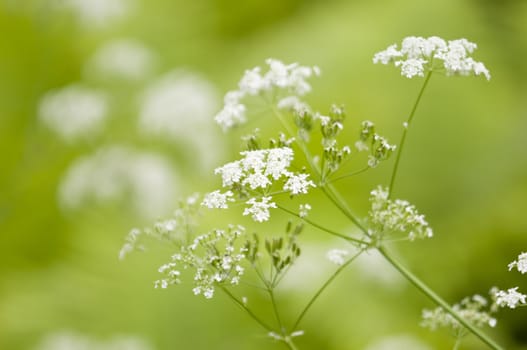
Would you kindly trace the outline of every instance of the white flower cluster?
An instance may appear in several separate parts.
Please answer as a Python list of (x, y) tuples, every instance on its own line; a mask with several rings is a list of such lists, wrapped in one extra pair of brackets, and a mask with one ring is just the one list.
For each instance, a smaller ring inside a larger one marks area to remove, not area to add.
[(49, 128), (56, 133), (64, 140), (70, 142), (78, 140), (87, 139), (99, 133), (102, 128), (108, 113), (108, 104), (106, 95), (99, 91), (76, 84), (48, 92), (40, 101), (38, 113), (40, 120)]
[(501, 307), (507, 307), (513, 309), (520, 305), (525, 305), (526, 301), (527, 295), (521, 293), (517, 291), (518, 287), (514, 287), (516, 288), (511, 288), (506, 291), (502, 290), (494, 290), (495, 300), (496, 304)]
[(255, 96), (265, 92), (277, 89), (290, 96), (286, 99), (282, 99), (279, 108), (285, 108), (302, 103), (298, 100), (297, 96), (302, 96), (311, 91), (311, 86), (306, 80), (314, 75), (319, 75), (320, 71), (318, 67), (314, 67), (302, 66), (297, 63), (285, 64), (279, 60), (268, 58), (266, 62), (268, 66), (268, 71), (264, 73), (260, 67), (256, 67), (245, 72), (238, 85), (238, 90), (229, 91), (224, 98), (225, 103), (223, 108), (215, 117), (215, 121), (226, 131), (246, 121), (246, 107), (241, 100), (247, 96)]
[(471, 74), (478, 75), (484, 75), (488, 81), (491, 76), (483, 63), (476, 61), (470, 56), (477, 47), (477, 45), (465, 39), (452, 40), (448, 42), (441, 38), (434, 36), (427, 38), (410, 36), (403, 39), (400, 51), (397, 47), (397, 44), (393, 44), (383, 51), (376, 53), (373, 58), (374, 63), (388, 64), (393, 62), (396, 67), (401, 67), (401, 74), (408, 78), (412, 78), (416, 76), (424, 76), (425, 72), (435, 70), (437, 63), (442, 63), (442, 67), (447, 76), (456, 75), (466, 76)]
[(199, 236), (188, 246), (182, 246), (180, 252), (172, 256), (171, 262), (163, 265), (159, 268), (159, 272), (165, 275), (165, 278), (155, 281), (155, 288), (166, 288), (171, 285), (180, 283), (180, 268), (187, 269), (191, 268), (195, 270), (193, 294), (198, 295), (202, 295), (208, 299), (213, 297), (215, 290), (215, 286), (222, 284), (235, 285), (239, 284), (241, 276), (244, 274), (245, 268), (240, 264), (245, 258), (246, 247), (236, 248), (236, 240), (245, 234), (245, 228), (241, 226), (229, 226), (228, 230), (221, 230), (217, 229)]
[[(274, 182), (284, 180), (282, 190), (287, 191), (292, 195), (307, 194), (309, 187), (315, 187), (314, 182), (308, 179), (309, 174), (301, 173), (295, 173), (288, 170), (294, 157), (293, 149), (286, 147), (274, 148), (240, 152), (245, 157), (215, 169), (215, 173), (222, 176), (223, 187), (230, 189), (222, 194), (218, 189), (205, 196), (202, 205), (211, 208), (228, 208), (228, 202), (232, 201), (233, 191), (245, 195), (251, 192), (255, 192), (260, 195), (268, 192)], [(245, 202), (252, 207), (245, 209), (243, 215), (251, 215), (253, 219), (258, 222), (266, 221), (270, 218), (269, 208), (277, 208), (271, 196), (263, 196), (259, 202), (255, 197)]]
[[(491, 310), (484, 310), (490, 306), (486, 298), (476, 294), (475, 296), (464, 298), (459, 304), (455, 304), (452, 308), (465, 320), (479, 327), (487, 325), (491, 327), (495, 327), (497, 323), (497, 320), (491, 316)], [(433, 310), (423, 310), (421, 326), (434, 330), (441, 327), (446, 327), (458, 331), (464, 327), (450, 314), (440, 307)]]
[[(494, 287), (491, 292), (493, 293), (495, 300), (495, 304), (499, 307), (507, 307), (513, 309), (518, 306), (522, 306), (527, 305), (527, 295), (522, 293), (518, 292), (518, 287), (510, 288), (507, 290), (500, 290), (496, 287)], [(522, 252), (515, 261), (511, 262), (508, 266), (509, 271), (515, 268), (522, 274), (527, 273), (527, 252)]]
[(430, 227), (424, 216), (418, 212), (415, 206), (404, 200), (397, 199), (393, 200), (388, 198), (389, 194), (388, 189), (380, 186), (371, 192), (370, 203), (371, 201), (371, 209), (369, 213), (369, 220), (372, 226), (370, 229), (374, 235), (396, 234), (401, 233), (406, 234), (411, 241), (417, 238), (429, 238), (433, 236), (433, 231)]
[(147, 236), (159, 240), (179, 245), (188, 239), (197, 225), (197, 220), (199, 216), (199, 208), (200, 210), (199, 199), (200, 195), (196, 193), (183, 200), (179, 201), (175, 210), (172, 216), (166, 219), (156, 221), (152, 227), (148, 227), (141, 230), (137, 228), (133, 228), (125, 238), (125, 242), (119, 253), (119, 258), (122, 260), (130, 253), (134, 251), (143, 251), (145, 248), (142, 243), (142, 237)]
[(526, 252), (522, 252), (515, 261), (511, 262), (508, 266), (510, 272), (514, 267), (518, 268), (516, 269), (523, 274), (527, 273), (527, 254)]

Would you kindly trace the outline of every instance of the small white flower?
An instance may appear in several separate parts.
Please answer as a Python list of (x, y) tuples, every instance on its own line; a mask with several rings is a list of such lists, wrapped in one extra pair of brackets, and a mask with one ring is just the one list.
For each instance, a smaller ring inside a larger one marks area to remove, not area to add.
[(221, 127), (224, 132), (246, 122), (246, 117), (245, 115), (246, 109), (245, 105), (241, 104), (239, 101), (240, 97), (243, 95), (237, 91), (231, 91), (224, 97), (225, 103), (222, 109), (214, 118), (217, 124)]
[(246, 93), (250, 95), (256, 95), (265, 90), (270, 89), (271, 85), (268, 79), (264, 78), (260, 73), (261, 69), (260, 67), (255, 67), (254, 69), (246, 70), (244, 75), (239, 83), (239, 88), (242, 93)]
[(390, 46), (385, 50), (377, 53), (376, 53), (373, 58), (373, 62), (374, 64), (381, 63), (385, 65), (402, 56), (401, 52), (397, 50), (397, 45), (395, 44)]
[(333, 249), (329, 251), (328, 250), (327, 256), (328, 260), (335, 264), (340, 266), (344, 264), (345, 262), (345, 257), (349, 255), (349, 253), (347, 250), (337, 249)]
[(407, 77), (407, 78), (411, 78), (415, 76), (424, 76), (424, 66), (427, 62), (426, 60), (420, 59), (408, 59), (404, 61), (399, 61), (395, 62), (396, 67), (401, 66), (401, 74)]
[(309, 187), (316, 187), (312, 180), (307, 180), (308, 174), (303, 173), (296, 175), (290, 175), (287, 181), (284, 186), (284, 190), (290, 191), (292, 195), (296, 195), (301, 193), (306, 195)]
[(249, 187), (253, 190), (257, 189), (258, 188), (265, 188), (272, 184), (270, 180), (269, 180), (267, 176), (260, 172), (256, 172), (252, 174), (250, 174), (243, 180), (242, 184), (245, 185), (249, 185)]
[(251, 198), (246, 204), (250, 204), (252, 206), (249, 208), (245, 208), (243, 215), (251, 215), (252, 219), (257, 222), (261, 222), (268, 221), (270, 217), (269, 208), (277, 208), (276, 203), (270, 201), (273, 197), (262, 197), (262, 200), (258, 203), (255, 198)]
[(299, 207), (299, 216), (302, 218), (304, 218), (308, 216), (308, 212), (313, 208), (308, 204), (301, 204)]
[(233, 193), (229, 191), (222, 193), (218, 190), (206, 194), (201, 204), (203, 206), (205, 206), (210, 209), (227, 209), (228, 207), (227, 202), (231, 202), (235, 200), (232, 199)]
[(236, 183), (239, 183), (241, 179), (244, 174), (243, 170), (239, 161), (228, 163), (221, 167), (215, 169), (214, 174), (221, 174), (224, 187), (231, 186)]
[(501, 307), (505, 307), (506, 306), (512, 309), (516, 308), (518, 305), (525, 304), (526, 302), (527, 295), (517, 292), (518, 287), (514, 287), (516, 288), (511, 288), (506, 291), (498, 290), (495, 294), (496, 300), (496, 304)]
[(516, 269), (523, 274), (527, 273), (527, 252), (522, 252), (515, 261), (511, 262), (508, 266), (510, 272), (514, 267), (518, 268)]

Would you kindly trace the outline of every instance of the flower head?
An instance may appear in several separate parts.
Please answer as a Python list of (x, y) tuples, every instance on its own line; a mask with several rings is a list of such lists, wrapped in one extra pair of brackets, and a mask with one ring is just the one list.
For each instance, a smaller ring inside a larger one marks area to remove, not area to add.
[(287, 108), (292, 108), (296, 110), (310, 109), (307, 105), (301, 101), (298, 97), (306, 94), (311, 91), (311, 86), (307, 80), (313, 76), (320, 74), (320, 69), (316, 67), (302, 66), (297, 63), (286, 64), (276, 59), (268, 58), (266, 62), (268, 66), (268, 70), (264, 72), (261, 67), (256, 67), (246, 70), (238, 85), (238, 90), (234, 90), (227, 93), (225, 97), (225, 103), (222, 109), (214, 118), (224, 131), (231, 129), (246, 122), (245, 112), (247, 108), (242, 102), (242, 99), (248, 96), (256, 96), (268, 91), (276, 91), (280, 96), (278, 104), (278, 108), (282, 109)]
[(416, 76), (424, 76), (424, 73), (439, 70), (444, 71), (447, 76), (456, 75), (466, 76), (471, 74), (478, 75), (484, 75), (488, 81), (491, 75), (484, 64), (473, 59), (471, 55), (477, 47), (477, 45), (465, 39), (459, 39), (446, 42), (444, 39), (434, 36), (427, 38), (411, 36), (403, 39), (400, 51), (395, 44), (389, 46), (386, 50), (376, 53), (373, 58), (373, 63), (380, 63), (385, 65), (393, 62), (396, 67), (400, 67), (402, 75), (408, 78), (412, 78)]
[(517, 292), (518, 287), (514, 287), (516, 288), (511, 288), (506, 291), (498, 290), (495, 292), (496, 304), (501, 307), (505, 307), (506, 306), (512, 309), (516, 308), (519, 305), (526, 304), (527, 295)]
[(518, 256), (517, 260), (516, 260), (512, 262), (508, 265), (509, 271), (516, 267), (518, 271), (522, 273), (523, 274), (527, 273), (527, 252), (523, 252)]

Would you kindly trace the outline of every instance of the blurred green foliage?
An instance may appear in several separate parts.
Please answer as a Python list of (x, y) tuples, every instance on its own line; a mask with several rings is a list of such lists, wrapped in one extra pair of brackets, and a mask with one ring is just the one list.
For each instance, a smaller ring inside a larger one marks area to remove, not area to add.
[[(159, 72), (184, 67), (203, 73), (222, 93), (233, 87), (245, 69), (262, 63), (268, 57), (319, 65), (323, 72), (308, 100), (317, 108), (325, 111), (331, 103), (344, 103), (349, 116), (346, 134), (353, 140), (361, 120), (370, 118), (391, 141), (399, 140), (400, 127), (420, 87), (420, 81), (403, 79), (393, 68), (371, 65), (372, 54), (409, 35), (436, 35), (449, 39), (465, 37), (479, 45), (476, 57), (485, 63), (493, 76), (489, 84), (482, 79), (433, 77), (423, 99), (403, 157), (397, 195), (413, 202), (427, 217), (437, 234), (432, 240), (394, 246), (410, 268), (450, 302), (475, 293), (484, 294), (491, 286), (527, 288), (525, 277), (506, 271), (506, 265), (527, 248), (527, 136), (527, 1), (456, 0), (438, 1), (348, 1), (254, 0), (138, 1), (130, 17), (103, 28), (81, 27), (72, 15), (51, 9), (44, 0), (26, 1), (0, 1), (0, 269), (0, 349), (32, 349), (46, 333), (68, 328), (103, 340), (115, 334), (133, 334), (146, 338), (158, 349), (265, 349), (278, 347), (226, 298), (221, 296), (206, 302), (192, 295), (187, 285), (162, 291), (152, 289), (157, 267), (172, 253), (167, 247), (154, 246), (145, 254), (136, 254), (122, 263), (116, 257), (128, 229), (148, 224), (120, 203), (92, 206), (72, 213), (60, 210), (56, 190), (65, 171), (74, 160), (104, 144), (123, 143), (168, 154), (183, 175), (181, 195), (214, 189), (218, 179), (193, 165), (192, 150), (142, 139), (135, 130), (137, 111), (134, 89), (124, 83), (104, 87), (113, 91), (118, 115), (102, 138), (75, 145), (64, 144), (37, 120), (38, 103), (45, 92), (83, 79), (83, 64), (99, 45), (113, 38), (134, 37), (155, 50), (160, 57)], [(439, 350), (452, 346), (448, 334), (419, 328), (420, 309), (433, 305), (403, 281), (398, 287), (380, 284), (359, 274), (353, 265), (318, 302), (305, 319), (306, 335), (298, 340), (302, 349), (361, 349), (385, 335), (412, 334)], [(497, 329), (490, 331), (507, 349), (527, 349), (527, 313), (523, 309), (499, 312)], [(338, 185), (357, 212), (366, 213), (368, 191), (388, 179), (390, 163)], [(284, 291), (279, 302), (288, 317), (292, 319), (316, 286), (308, 283), (304, 290)], [(347, 229), (344, 219), (329, 206), (313, 208), (313, 218), (329, 218), (342, 229)], [(307, 233), (305, 239), (315, 246), (328, 246), (328, 237), (314, 231)], [(217, 160), (218, 165), (236, 154), (240, 141), (228, 135), (229, 157)], [(482, 349), (479, 341), (469, 338), (463, 349)], [(259, 299), (257, 291), (250, 298)]]

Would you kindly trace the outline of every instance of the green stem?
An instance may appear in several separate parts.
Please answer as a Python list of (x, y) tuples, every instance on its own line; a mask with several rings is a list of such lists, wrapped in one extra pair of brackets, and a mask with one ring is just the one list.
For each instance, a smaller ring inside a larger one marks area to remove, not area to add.
[(293, 327), (293, 331), (297, 329), (298, 326), (307, 312), (313, 304), (318, 298), (321, 294), (337, 276), (363, 252), (363, 250), (361, 250), (357, 253), (337, 269), (330, 277), (313, 296), (308, 303), (304, 308), (300, 314), (295, 322)]
[(462, 339), (461, 335), (460, 337), (459, 335), (456, 339), (456, 341), (454, 345), (453, 350), (458, 350), (460, 346)]
[(285, 340), (286, 333), (285, 329), (281, 320), (278, 310), (277, 304), (274, 296), (274, 292), (272, 288), (270, 287), (268, 290), (270, 297), (274, 313), (277, 320), (280, 331), (280, 332), (284, 337)]
[(410, 114), (404, 126), (403, 132), (398, 148), (395, 162), (393, 170), (390, 181), (389, 190), (389, 198), (392, 194), (397, 173), (399, 166), (401, 156), (405, 143), (406, 137), (417, 108), (427, 85), (429, 81), (433, 71), (429, 71), (426, 76), (423, 84), (415, 102), (412, 109)]
[(332, 179), (326, 178), (329, 180), (328, 183), (333, 183), (340, 180), (357, 175), (362, 173), (370, 169), (370, 167), (368, 166), (366, 167), (354, 172), (342, 175), (336, 178)]
[(330, 234), (336, 236), (345, 240), (349, 241), (363, 245), (367, 245), (370, 243), (369, 242), (342, 234), (322, 226), (304, 217), (302, 217), (298, 214), (290, 210), (279, 205), (277, 205), (279, 209), (280, 209), (288, 213), (301, 219), (305, 222), (312, 226)]
[(268, 325), (258, 317), (242, 302), (235, 297), (226, 287), (222, 286), (219, 287), (230, 297), (231, 301), (232, 300), (239, 306), (246, 311), (249, 315), (251, 317), (259, 324), (269, 332), (273, 332), (273, 328)]
[(407, 280), (430, 299), (434, 301), (438, 305), (444, 309), (473, 334), (486, 344), (491, 348), (497, 350), (503, 350), (503, 348), (498, 345), (483, 332), (464, 319), (449, 305), (410, 271), (388, 253), (384, 247), (379, 247), (378, 250), (392, 266), (396, 268)]
[(326, 195), (343, 214), (347, 217), (362, 231), (368, 236), (368, 231), (356, 217), (354, 213), (353, 213), (339, 193), (337, 192), (331, 184), (326, 184), (320, 187)]
[[(313, 161), (313, 158), (310, 153), (304, 141), (299, 137), (295, 137), (295, 141), (300, 148), (307, 160), (312, 170), (317, 176), (320, 180), (321, 183), (320, 186), (329, 199), (356, 225), (364, 232), (367, 233), (367, 231), (349, 208), (344, 200), (340, 196), (331, 184), (323, 183), (323, 180), (321, 172), (316, 166)], [(290, 134), (293, 138), (295, 135), (291, 129), (281, 113), (273, 105), (272, 110), (286, 130)]]
[(285, 336), (283, 342), (287, 345), (289, 349), (294, 350), (298, 350), (298, 349), (294, 343), (291, 337), (289, 336)]

